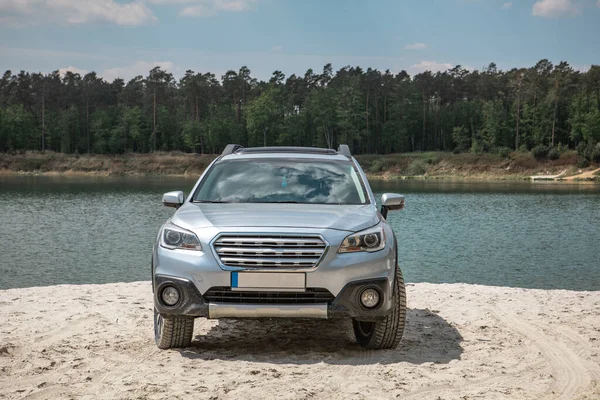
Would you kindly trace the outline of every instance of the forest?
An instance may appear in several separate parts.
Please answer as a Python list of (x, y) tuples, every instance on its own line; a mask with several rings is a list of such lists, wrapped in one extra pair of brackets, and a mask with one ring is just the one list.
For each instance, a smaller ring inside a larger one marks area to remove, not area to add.
[(178, 80), (169, 72), (155, 66), (146, 76), (138, 76), (126, 82), (121, 78), (108, 83), (92, 71), (82, 76), (76, 73), (55, 71), (50, 74), (6, 71), (0, 81), (0, 152), (43, 151), (83, 154), (147, 153), (157, 151), (178, 151), (207, 154), (219, 153), (229, 142), (248, 146), (281, 145), (333, 147), (346, 142), (356, 154), (378, 154), (435, 151), (507, 153), (513, 151), (532, 151), (535, 157), (558, 157), (563, 149), (578, 149), (581, 167), (592, 161), (600, 161), (600, 66), (594, 65), (586, 72), (577, 72), (566, 61), (555, 65), (546, 59), (531, 67), (502, 71), (493, 63), (480, 70), (470, 70), (458, 66), (443, 72), (425, 72), (410, 76), (405, 70), (398, 73), (346, 66), (334, 72), (330, 63), (319, 73), (309, 69), (302, 77), (274, 71), (268, 82), (255, 79), (247, 67), (228, 71), (221, 77), (189, 70)]

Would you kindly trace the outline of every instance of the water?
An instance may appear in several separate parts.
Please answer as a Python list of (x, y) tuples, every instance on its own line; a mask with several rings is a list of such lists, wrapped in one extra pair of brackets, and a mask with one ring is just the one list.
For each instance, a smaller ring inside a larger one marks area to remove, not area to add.
[[(408, 282), (459, 282), (518, 287), (600, 290), (600, 185), (586, 184), (577, 185), (521, 182), (481, 183), (439, 181), (372, 182), (374, 192), (404, 192), (407, 206), (404, 211), (390, 213), (389, 219), (398, 236), (400, 262)], [(162, 192), (179, 189), (189, 191), (194, 182), (181, 178), (71, 178), (49, 177), (0, 177), (0, 289), (70, 283), (101, 283), (149, 279), (151, 246), (159, 227), (173, 211), (160, 205)]]

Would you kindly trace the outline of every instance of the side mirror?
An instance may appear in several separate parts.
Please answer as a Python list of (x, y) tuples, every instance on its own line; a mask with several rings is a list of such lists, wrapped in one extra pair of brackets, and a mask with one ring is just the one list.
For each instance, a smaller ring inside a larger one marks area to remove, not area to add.
[(184, 194), (182, 191), (173, 191), (164, 194), (162, 200), (164, 206), (169, 207), (179, 208), (184, 202), (185, 199)]
[(405, 199), (403, 195), (396, 194), (390, 193), (386, 193), (382, 195), (381, 202), (381, 213), (385, 219), (387, 217), (388, 211), (393, 210), (400, 210), (404, 209), (405, 203)]

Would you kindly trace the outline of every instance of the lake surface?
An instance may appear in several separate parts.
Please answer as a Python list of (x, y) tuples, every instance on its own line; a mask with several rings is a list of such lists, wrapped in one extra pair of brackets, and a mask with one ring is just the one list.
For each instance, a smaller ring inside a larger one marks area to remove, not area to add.
[[(587, 290), (600, 290), (600, 184), (582, 184), (511, 182), (392, 181), (371, 183), (378, 196), (384, 192), (398, 192), (406, 195), (406, 210), (389, 214), (389, 219), (398, 237), (400, 262), (407, 282), (453, 283), (458, 282), (515, 287)], [(181, 178), (93, 178), (11, 176), (0, 178), (0, 289), (70, 283), (75, 284), (149, 280), (152, 243), (161, 225), (174, 211), (161, 205), (162, 192), (179, 189), (189, 192), (195, 181)]]

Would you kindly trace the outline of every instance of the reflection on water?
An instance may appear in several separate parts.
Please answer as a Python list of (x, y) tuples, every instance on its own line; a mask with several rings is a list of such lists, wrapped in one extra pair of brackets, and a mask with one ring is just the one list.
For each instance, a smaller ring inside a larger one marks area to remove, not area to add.
[[(400, 263), (409, 282), (462, 282), (508, 286), (600, 290), (600, 185), (544, 182), (475, 182), (434, 180), (373, 182), (372, 186), (378, 197), (384, 192), (398, 192), (406, 195), (406, 210), (389, 214), (389, 219), (398, 236)], [(0, 288), (35, 286), (62, 283), (98, 283), (149, 279), (151, 246), (159, 227), (173, 212), (160, 204), (162, 192), (179, 189), (189, 192), (195, 180), (180, 178), (0, 177), (0, 242), (3, 248), (0, 254)]]

